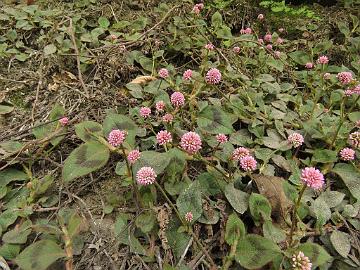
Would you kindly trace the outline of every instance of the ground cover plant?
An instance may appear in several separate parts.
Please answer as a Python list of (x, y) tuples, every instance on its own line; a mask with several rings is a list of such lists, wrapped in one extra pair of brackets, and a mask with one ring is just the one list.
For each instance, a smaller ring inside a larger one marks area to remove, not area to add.
[(50, 269), (358, 269), (360, 265), (360, 214), (360, 99), (360, 35), (359, 6), (353, 1), (338, 2), (335, 6), (291, 6), (282, 1), (131, 1), (119, 3), (91, 0), (50, 2), (31, 1), (21, 4), (3, 3), (0, 15), (0, 46), (1, 66), (0, 121), (2, 128), (0, 135), (0, 265), (2, 269), (46, 270)]

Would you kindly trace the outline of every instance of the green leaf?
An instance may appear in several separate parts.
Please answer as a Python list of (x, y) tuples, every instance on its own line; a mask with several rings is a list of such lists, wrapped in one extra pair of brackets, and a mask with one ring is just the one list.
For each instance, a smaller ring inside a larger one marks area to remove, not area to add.
[(351, 249), (351, 245), (349, 237), (349, 234), (336, 230), (334, 231), (333, 231), (330, 237), (330, 240), (334, 248), (342, 257), (347, 258), (348, 255)]
[(89, 173), (99, 169), (104, 166), (107, 162), (110, 156), (109, 149), (101, 143), (93, 142), (88, 142), (81, 145), (73, 151), (71, 153), (65, 161), (62, 173), (63, 178), (66, 183), (78, 177), (83, 176)]
[(214, 13), (211, 18), (212, 26), (217, 27), (221, 26), (222, 24), (222, 16), (218, 11)]
[(265, 221), (265, 223), (263, 225), (263, 231), (264, 237), (269, 239), (276, 243), (278, 243), (283, 242), (286, 238), (286, 233), (281, 229), (277, 226), (272, 223), (272, 221)]
[(219, 134), (217, 133), (229, 134), (233, 132), (234, 131), (232, 125), (232, 120), (229, 114), (224, 111), (219, 107), (215, 106), (207, 106), (206, 108), (201, 111), (197, 119), (197, 123), (200, 128), (210, 133), (211, 134)]
[(110, 24), (109, 20), (105, 17), (99, 17), (98, 22), (100, 26), (101, 27), (105, 29), (107, 29), (110, 25)]
[(166, 153), (162, 153), (153, 151), (143, 151), (145, 152), (141, 152), (141, 155), (139, 159), (133, 166), (133, 170), (134, 174), (136, 174), (138, 170), (142, 167), (148, 166), (153, 168), (155, 171), (157, 175), (163, 173), (166, 168), (171, 160), (169, 154), (165, 152)]
[(226, 225), (225, 232), (225, 240), (229, 245), (233, 245), (236, 238), (240, 238), (239, 239), (244, 237), (246, 233), (245, 226), (242, 220), (234, 213), (232, 213), (228, 218)]
[(259, 222), (263, 220), (271, 220), (271, 206), (268, 200), (265, 196), (256, 193), (252, 193), (249, 198), (249, 206), (251, 214), (253, 217), (255, 222)]
[(32, 244), (26, 248), (19, 254), (15, 260), (15, 262), (19, 265), (21, 269), (26, 270), (44, 270), (53, 263), (57, 260), (61, 258), (66, 257), (65, 251), (58, 246), (54, 241), (48, 240), (41, 240)]
[(7, 210), (0, 214), (0, 229), (2, 229), (2, 231), (6, 231), (6, 230), (9, 226), (15, 222), (19, 215), (19, 211)]
[(156, 217), (153, 211), (147, 211), (142, 213), (136, 218), (135, 223), (138, 228), (140, 228), (143, 233), (148, 233), (152, 230), (155, 225), (157, 221)]
[(92, 141), (96, 140), (96, 138), (90, 134), (93, 134), (97, 136), (102, 136), (103, 134), (103, 130), (101, 125), (100, 124), (93, 121), (85, 121), (75, 125), (75, 132), (77, 136), (85, 142)]
[(298, 64), (303, 65), (304, 65), (309, 62), (311, 62), (311, 58), (310, 57), (307, 53), (303, 51), (298, 50), (293, 52), (292, 52), (287, 55), (291, 58), (292, 60)]
[(194, 182), (180, 194), (176, 201), (176, 205), (181, 216), (184, 217), (186, 213), (191, 212), (193, 215), (193, 222), (200, 218), (200, 217), (202, 213), (202, 203), (201, 194), (199, 190), (198, 183), (199, 182)]
[(168, 243), (172, 250), (176, 258), (180, 258), (184, 252), (190, 240), (190, 235), (186, 233), (182, 232), (179, 232), (178, 229), (181, 224), (180, 223), (178, 219), (172, 218), (169, 223), (168, 228), (166, 231), (166, 235), (168, 242)]
[(20, 226), (18, 228), (17, 226), (12, 230), (5, 233), (2, 238), (2, 241), (9, 244), (23, 244), (27, 242), (27, 239), (30, 234), (32, 230), (31, 228), (32, 224), (30, 220), (29, 220), (25, 222)]
[(10, 244), (6, 244), (6, 243), (2, 245), (1, 244), (0, 251), (0, 256), (1, 256), (7, 260), (11, 260), (13, 259), (19, 254), (20, 250), (20, 245)]
[(340, 176), (343, 181), (354, 198), (356, 198), (359, 202), (360, 200), (360, 183), (359, 178), (360, 180), (360, 174), (352, 165), (343, 163), (338, 163), (334, 168), (332, 171)]
[[(13, 153), (20, 150), (23, 146), (23, 144), (17, 141), (6, 141), (1, 143), (0, 144), (0, 149), (2, 149), (6, 152), (11, 153)], [(1, 183), (1, 179), (0, 177), (0, 181)]]
[(302, 244), (299, 246), (299, 250), (303, 252), (305, 256), (309, 257), (310, 260), (313, 265), (314, 269), (315, 268), (324, 264), (332, 260), (331, 256), (330, 256), (324, 248), (317, 244), (309, 242)]
[(316, 149), (312, 158), (312, 161), (322, 163), (327, 163), (336, 162), (337, 160), (337, 152), (335, 151), (330, 150), (326, 149)]
[(262, 267), (271, 261), (280, 254), (280, 250), (278, 246), (272, 241), (266, 238), (260, 236), (258, 235), (250, 234), (240, 239), (235, 257), (235, 258), (240, 264), (242, 266), (247, 269), (257, 269)]
[(2, 115), (12, 112), (14, 108), (13, 106), (5, 105), (0, 105), (0, 115)]
[(233, 184), (234, 183), (229, 183), (225, 188), (224, 192), (226, 197), (230, 204), (237, 213), (243, 214), (248, 208), (249, 198), (249, 194), (235, 188)]
[(320, 198), (331, 208), (338, 206), (343, 200), (345, 196), (345, 194), (337, 191), (332, 191), (328, 189), (326, 191), (321, 193), (319, 197)]
[(50, 55), (55, 53), (57, 49), (55, 45), (53, 44), (48, 44), (50, 45), (46, 45), (44, 48), (44, 52), (46, 56), (49, 55)]
[(0, 187), (5, 186), (11, 182), (14, 181), (22, 181), (28, 179), (28, 175), (22, 171), (17, 170), (13, 168), (8, 168), (0, 172)]
[(108, 136), (109, 133), (114, 129), (124, 130), (127, 131), (127, 134), (125, 142), (127, 142), (130, 146), (134, 146), (135, 144), (135, 137), (137, 133), (138, 129), (138, 128), (134, 121), (128, 117), (127, 116), (118, 114), (111, 113), (106, 116), (106, 117), (103, 123), (103, 127), (105, 135)]

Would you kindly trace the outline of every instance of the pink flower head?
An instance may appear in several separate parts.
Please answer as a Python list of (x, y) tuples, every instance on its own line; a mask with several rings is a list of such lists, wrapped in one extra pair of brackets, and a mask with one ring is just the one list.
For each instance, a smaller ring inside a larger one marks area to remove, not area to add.
[(108, 136), (108, 141), (112, 146), (116, 147), (120, 145), (124, 142), (126, 136), (126, 132), (118, 129), (115, 129), (110, 132)]
[(200, 150), (202, 146), (202, 142), (200, 137), (197, 133), (193, 132), (186, 132), (181, 138), (180, 147), (188, 153), (190, 154), (194, 154)]
[(195, 4), (192, 10), (196, 15), (200, 14), (200, 13), (204, 7), (204, 4), (202, 3), (198, 3), (200, 4)]
[(208, 84), (218, 84), (221, 80), (221, 75), (220, 71), (216, 68), (211, 68), (207, 73), (205, 79)]
[(314, 68), (314, 64), (311, 62), (307, 62), (309, 63), (306, 63), (305, 67), (308, 69), (310, 69)]
[(279, 51), (274, 51), (275, 58), (280, 58), (281, 54), (281, 52)]
[(248, 27), (249, 28), (243, 29), (240, 30), (240, 34), (252, 34), (252, 29)]
[(191, 69), (186, 70), (183, 74), (183, 79), (186, 80), (190, 80), (192, 78), (193, 72)]
[(257, 165), (257, 161), (251, 156), (247, 155), (249, 156), (247, 156), (240, 158), (240, 167), (245, 171), (253, 171), (255, 170)]
[(232, 155), (232, 159), (238, 161), (242, 158), (246, 156), (249, 156), (250, 154), (250, 150), (246, 149), (248, 148), (242, 147), (238, 147), (240, 148), (236, 148), (233, 152)]
[(193, 219), (193, 215), (192, 212), (188, 212), (185, 214), (185, 218), (186, 222), (191, 223)]
[(164, 79), (169, 77), (169, 71), (167, 69), (163, 68), (161, 68), (158, 73), (159, 77), (160, 77)]
[(360, 84), (358, 84), (358, 85), (350, 89), (353, 95), (354, 94), (360, 95)]
[(282, 38), (278, 37), (276, 41), (277, 44), (282, 44), (284, 41)]
[(272, 40), (272, 35), (268, 33), (268, 35), (267, 33), (264, 37), (264, 41), (269, 42), (273, 41)]
[(146, 185), (153, 184), (155, 181), (157, 176), (153, 168), (151, 167), (143, 167), (139, 169), (136, 175), (136, 179), (138, 184), (141, 185)]
[(298, 133), (292, 133), (292, 134), (288, 136), (288, 141), (293, 147), (297, 147), (301, 146), (304, 142), (304, 139), (302, 135)]
[(130, 151), (128, 154), (127, 158), (130, 164), (133, 164), (140, 158), (141, 154), (139, 150), (135, 149), (135, 150)]
[(323, 77), (325, 80), (329, 80), (331, 78), (331, 74), (329, 73), (324, 73)]
[(324, 183), (324, 176), (318, 169), (311, 167), (307, 167), (301, 171), (301, 179), (307, 186), (316, 190), (320, 189), (323, 187)]
[(353, 91), (352, 89), (348, 89), (344, 91), (344, 95), (349, 97), (350, 96), (355, 93)]
[(300, 251), (297, 255), (295, 253), (292, 257), (292, 269), (295, 270), (311, 270), (312, 268), (312, 264), (307, 256), (304, 255), (304, 253)]
[(209, 43), (205, 45), (205, 49), (206, 49), (210, 51), (214, 50), (215, 48), (215, 46), (211, 43)]
[(112, 34), (108, 36), (108, 39), (112, 41), (115, 41), (117, 38), (117, 36), (113, 34)]
[(240, 47), (236, 46), (234, 47), (233, 48), (233, 52), (238, 54), (239, 52), (240, 54)]
[(270, 51), (271, 51), (273, 47), (271, 46), (273, 45), (270, 44), (266, 45), (266, 49)]
[(258, 41), (261, 45), (262, 44), (264, 43), (264, 40), (261, 38), (259, 38)]
[(352, 74), (351, 72), (341, 72), (337, 74), (337, 77), (340, 82), (344, 85), (349, 84), (352, 80), (353, 79)]
[(320, 56), (317, 60), (317, 64), (327, 64), (329, 61), (328, 57), (326, 56)]
[(343, 148), (340, 152), (340, 158), (345, 161), (350, 161), (355, 159), (355, 151), (353, 149), (349, 148)]
[(265, 19), (263, 18), (265, 18), (263, 14), (259, 14), (257, 17), (258, 20), (261, 21)]
[(63, 118), (59, 119), (59, 123), (63, 126), (66, 126), (68, 124), (69, 120), (67, 117), (61, 117)]
[(159, 113), (160, 112), (164, 111), (165, 107), (165, 105), (164, 101), (161, 100), (157, 102), (156, 105), (156, 109)]
[(147, 107), (141, 107), (140, 110), (140, 115), (144, 118), (145, 118), (149, 117), (151, 113), (151, 109)]
[(227, 136), (224, 134), (219, 134), (215, 136), (217, 137), (216, 138), (217, 142), (221, 144), (227, 142), (228, 140)]
[(284, 28), (280, 28), (277, 30), (281, 33), (282, 33), (286, 30)]
[(163, 131), (158, 132), (156, 136), (157, 142), (160, 145), (164, 145), (164, 144), (172, 142), (172, 137), (171, 133), (165, 130), (161, 130)]
[(352, 133), (349, 136), (349, 141), (352, 146), (356, 148), (360, 148), (360, 132), (357, 131)]
[(162, 118), (162, 121), (166, 123), (171, 123), (173, 120), (173, 115), (169, 113), (165, 114)]
[(184, 95), (180, 92), (174, 92), (171, 96), (171, 103), (176, 107), (180, 107), (184, 105), (185, 101)]

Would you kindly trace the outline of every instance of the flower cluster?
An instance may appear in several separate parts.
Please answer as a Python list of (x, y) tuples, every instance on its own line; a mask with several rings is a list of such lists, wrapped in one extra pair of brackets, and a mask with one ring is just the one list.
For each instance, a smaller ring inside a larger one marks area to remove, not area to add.
[(312, 263), (311, 263), (309, 258), (308, 257), (304, 255), (304, 253), (300, 251), (297, 255), (295, 253), (292, 257), (292, 264), (293, 270), (311, 270), (312, 268)]
[(151, 113), (151, 109), (147, 107), (141, 107), (140, 110), (140, 115), (144, 118), (145, 118), (149, 117)]
[(250, 155), (250, 150), (244, 147), (240, 147), (238, 148), (237, 148), (233, 151), (231, 159), (232, 158), (234, 160), (238, 161), (243, 157)]
[(340, 158), (345, 161), (350, 161), (355, 159), (355, 151), (353, 149), (349, 148), (343, 148), (340, 152)]
[(183, 150), (190, 154), (194, 154), (198, 152), (202, 147), (202, 142), (200, 137), (197, 133), (193, 132), (186, 132), (181, 138), (180, 145)]
[(257, 161), (251, 156), (250, 155), (240, 158), (240, 167), (245, 171), (254, 171), (256, 169), (257, 163)]
[(128, 160), (130, 164), (134, 164), (141, 156), (141, 154), (139, 150), (135, 149), (135, 150), (130, 151), (127, 157)]
[(360, 84), (356, 85), (355, 87), (351, 88), (349, 88), (344, 92), (346, 96), (350, 96), (354, 94), (360, 95)]
[(265, 35), (263, 39), (264, 41), (270, 43), (272, 40), (272, 35), (268, 33), (268, 34)]
[(210, 51), (214, 50), (215, 48), (215, 46), (211, 43), (209, 43), (205, 45), (205, 49), (206, 49)]
[(146, 185), (153, 184), (155, 181), (157, 176), (153, 168), (151, 167), (141, 167), (136, 174), (136, 180), (139, 185)]
[(191, 223), (193, 219), (193, 215), (192, 212), (188, 212), (185, 214), (185, 218), (186, 222)]
[(186, 70), (183, 74), (183, 79), (188, 81), (189, 80), (192, 78), (193, 72), (191, 69)]
[(196, 15), (200, 14), (200, 13), (204, 7), (204, 4), (202, 3), (197, 3), (199, 4), (195, 4), (192, 10)]
[(124, 142), (126, 136), (126, 132), (121, 130), (115, 129), (110, 132), (108, 136), (108, 141), (112, 146), (116, 147), (120, 145)]
[(184, 105), (185, 101), (184, 95), (180, 92), (174, 92), (171, 96), (171, 101), (172, 105), (174, 105), (176, 107), (180, 107)]
[(248, 27), (249, 28), (243, 29), (240, 30), (240, 34), (252, 34), (252, 29)]
[(166, 114), (162, 117), (162, 121), (165, 123), (170, 123), (172, 122), (174, 117), (173, 116), (172, 114), (168, 113)]
[(360, 132), (358, 131), (354, 132), (349, 135), (349, 141), (351, 145), (355, 148), (360, 148)]
[(161, 68), (158, 73), (159, 77), (160, 77), (164, 79), (169, 77), (169, 71), (167, 69), (163, 68)]
[(308, 62), (307, 64), (306, 62), (305, 68), (310, 69), (314, 68), (314, 64), (312, 62)]
[(349, 84), (352, 80), (353, 79), (352, 74), (351, 72), (341, 72), (337, 74), (337, 77), (340, 82), (344, 85)]
[(68, 124), (69, 120), (67, 117), (62, 117), (64, 118), (59, 119), (59, 123), (63, 126), (66, 126)]
[(326, 56), (320, 56), (317, 60), (317, 64), (327, 64), (329, 61), (328, 57)]
[(234, 47), (233, 48), (233, 52), (237, 54), (240, 53), (240, 47), (236, 46)]
[(218, 134), (217, 136), (216, 134), (216, 139), (219, 144), (221, 144), (227, 142), (228, 140), (227, 136), (224, 134)]
[(322, 188), (324, 184), (324, 176), (318, 169), (311, 167), (307, 167), (301, 171), (301, 180), (302, 180), (304, 184), (313, 189), (317, 190)]
[(297, 147), (301, 146), (304, 142), (304, 139), (302, 135), (298, 133), (293, 133), (288, 136), (288, 141), (293, 147)]
[(157, 142), (159, 145), (163, 145), (167, 143), (171, 143), (172, 141), (172, 137), (171, 133), (165, 130), (161, 130), (163, 131), (158, 132), (156, 136)]
[(155, 106), (156, 107), (156, 111), (160, 112), (164, 111), (165, 107), (165, 105), (164, 101), (160, 100), (162, 101), (158, 101)]
[(205, 79), (208, 84), (218, 84), (221, 80), (221, 75), (220, 71), (216, 68), (211, 68), (207, 73)]

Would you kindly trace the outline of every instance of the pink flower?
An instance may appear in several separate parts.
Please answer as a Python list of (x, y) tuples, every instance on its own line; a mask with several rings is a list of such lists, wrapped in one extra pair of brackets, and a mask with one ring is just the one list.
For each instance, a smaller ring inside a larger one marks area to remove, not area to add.
[(196, 15), (200, 14), (201, 10), (204, 8), (204, 4), (202, 3), (198, 3), (200, 4), (195, 4), (192, 10)]
[(202, 142), (200, 137), (197, 133), (193, 132), (186, 132), (181, 138), (180, 147), (188, 153), (190, 154), (194, 154), (200, 150), (202, 146)]
[(190, 80), (192, 78), (193, 72), (191, 69), (186, 70), (183, 74), (183, 79), (186, 80)]
[(240, 160), (240, 167), (245, 171), (253, 171), (255, 170), (257, 165), (257, 161), (251, 156), (247, 155), (249, 156), (242, 157)]
[(349, 141), (352, 146), (356, 148), (360, 148), (360, 132), (357, 131), (352, 133), (349, 136)]
[(211, 43), (209, 43), (205, 45), (205, 49), (206, 49), (210, 51), (214, 50), (215, 48), (215, 46)]
[(140, 110), (140, 115), (144, 118), (145, 118), (149, 117), (151, 113), (151, 109), (147, 107), (141, 107)]
[(135, 150), (130, 151), (128, 154), (127, 158), (130, 164), (133, 164), (140, 158), (141, 154), (139, 150), (135, 149)]
[(349, 84), (352, 80), (353, 79), (352, 74), (351, 72), (341, 72), (337, 74), (337, 77), (340, 82), (345, 85), (345, 84)]
[(166, 114), (162, 117), (162, 121), (166, 123), (171, 123), (173, 120), (173, 115), (168, 113)]
[(221, 75), (220, 71), (216, 68), (211, 68), (207, 73), (205, 79), (208, 84), (218, 84), (221, 80)]
[(308, 69), (310, 69), (314, 68), (314, 64), (311, 62), (307, 62), (309, 63), (306, 63), (305, 67)]
[(292, 133), (292, 134), (288, 136), (288, 142), (292, 145), (294, 146), (292, 147), (297, 147), (301, 146), (304, 142), (304, 139), (302, 135), (298, 133)]
[(187, 212), (185, 215), (185, 220), (189, 223), (191, 223), (193, 219), (193, 215), (192, 212)]
[(312, 167), (307, 167), (301, 171), (301, 179), (307, 186), (316, 190), (322, 188), (324, 184), (324, 177), (322, 173), (319, 170)]
[(320, 56), (317, 60), (317, 64), (327, 64), (329, 61), (328, 57), (326, 56)]
[(117, 36), (113, 34), (112, 34), (108, 36), (108, 39), (112, 41), (115, 41), (117, 38)]
[(158, 132), (156, 136), (157, 142), (160, 145), (164, 145), (164, 144), (172, 142), (172, 137), (171, 133), (165, 130), (161, 130), (163, 131)]
[(64, 118), (59, 119), (59, 123), (63, 126), (66, 126), (68, 124), (69, 120), (67, 117), (62, 117)]
[(257, 18), (257, 19), (261, 21), (265, 18), (263, 14), (259, 14)]
[(272, 40), (272, 35), (270, 34), (266, 34), (264, 37), (264, 41), (269, 42), (273, 41)]
[(350, 96), (355, 93), (351, 90), (353, 89), (348, 89), (344, 91), (344, 95), (349, 97)]
[(155, 181), (157, 176), (153, 168), (151, 167), (144, 167), (140, 168), (136, 175), (136, 179), (138, 184), (141, 185), (146, 185), (153, 184)]
[(217, 142), (221, 144), (227, 142), (228, 140), (227, 136), (224, 134), (219, 134), (215, 136), (217, 137), (216, 138)]
[(279, 51), (274, 51), (275, 58), (280, 58), (281, 54), (281, 52)]
[(277, 30), (281, 33), (282, 33), (286, 30), (284, 28), (280, 28)]
[(359, 84), (353, 88), (349, 89), (352, 93), (352, 94), (356, 94), (360, 95), (360, 84)]
[(277, 44), (282, 44), (284, 41), (282, 38), (278, 37), (276, 41)]
[(305, 256), (303, 252), (300, 251), (297, 256), (295, 253), (292, 257), (292, 269), (295, 270), (311, 270), (312, 268), (312, 264), (307, 256)]
[(349, 148), (343, 148), (340, 152), (340, 158), (345, 161), (350, 161), (355, 159), (355, 151), (353, 149)]
[(329, 80), (331, 78), (331, 74), (329, 73), (325, 73), (323, 76), (323, 77), (325, 80)]
[(163, 78), (164, 79), (168, 77), (169, 77), (169, 71), (167, 69), (163, 68), (161, 68), (158, 73), (159, 77)]
[(243, 29), (240, 30), (240, 34), (252, 34), (252, 29), (248, 27), (249, 28)]
[(236, 148), (233, 152), (232, 155), (232, 159), (238, 161), (242, 158), (246, 156), (249, 156), (250, 154), (250, 150), (246, 149), (248, 148), (242, 147), (238, 147), (240, 148)]
[(272, 46), (273, 45), (270, 44), (266, 45), (266, 50), (267, 48), (270, 52), (272, 50)]
[(156, 104), (156, 109), (158, 112), (162, 112), (165, 108), (165, 105), (164, 101), (160, 100), (162, 101), (158, 101)]
[(120, 145), (124, 142), (126, 136), (126, 132), (118, 129), (115, 129), (110, 132), (108, 136), (108, 141), (112, 146), (116, 147)]
[(171, 96), (171, 102), (175, 107), (179, 107), (184, 105), (185, 101), (184, 95), (180, 92), (174, 92)]
[(261, 38), (259, 38), (258, 41), (261, 45), (262, 44), (264, 43), (264, 40)]
[(240, 47), (236, 46), (234, 47), (233, 48), (233, 52), (238, 54), (239, 52), (240, 54)]

